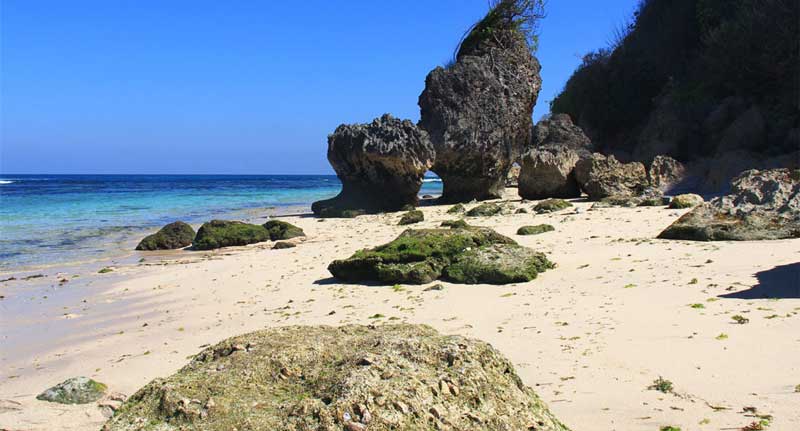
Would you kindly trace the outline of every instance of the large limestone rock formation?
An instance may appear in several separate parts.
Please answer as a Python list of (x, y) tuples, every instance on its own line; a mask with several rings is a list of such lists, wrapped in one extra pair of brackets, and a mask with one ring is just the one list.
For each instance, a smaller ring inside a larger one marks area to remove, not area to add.
[(430, 72), (426, 79), (426, 86), (419, 98), (421, 117), (419, 125), (429, 133), (436, 152), (436, 162), (432, 168), (443, 180), (442, 202), (467, 202), (474, 199), (482, 200), (500, 197), (509, 169), (530, 142), (532, 125), (532, 112), (541, 86), (540, 65), (532, 54), (526, 39), (513, 22), (506, 23), (500, 15), (490, 13), (472, 31), (462, 44), (455, 63), (445, 68), (439, 67)]
[(248, 430), (253, 431), (339, 431), (496, 430), (569, 431), (551, 413), (534, 391), (522, 383), (511, 363), (487, 343), (458, 336), (444, 336), (425, 325), (404, 325), (377, 326), (297, 326), (268, 329), (231, 338), (202, 351), (186, 366), (168, 378), (154, 380), (134, 394), (104, 426), (103, 431), (176, 431), (180, 430), (213, 431)]
[(648, 178), (651, 186), (660, 190), (665, 193), (669, 193), (676, 189), (680, 184), (686, 180), (687, 172), (685, 166), (680, 162), (668, 156), (662, 155), (658, 155), (652, 161), (648, 170)]
[(644, 165), (638, 162), (624, 163), (618, 162), (613, 155), (606, 156), (596, 153), (589, 157), (578, 161), (575, 168), (576, 178), (582, 190), (588, 195), (591, 200), (598, 200), (611, 196), (639, 196), (648, 188), (649, 183)]
[(407, 205), (416, 205), (424, 174), (432, 165), (435, 155), (427, 134), (408, 120), (399, 120), (387, 114), (369, 124), (341, 125), (328, 138), (328, 159), (342, 183), (342, 192), (332, 199), (315, 202), (311, 207), (316, 215), (340, 217), (344, 211), (361, 211), (365, 212), (396, 211)]
[(680, 218), (660, 234), (658, 238), (707, 241), (722, 240), (760, 240), (800, 238), (800, 170), (775, 169), (762, 171), (752, 170), (744, 172), (731, 183), (731, 194), (714, 199), (708, 203), (702, 204)]
[(408, 230), (391, 242), (372, 249), (359, 251), (347, 259), (333, 261), (328, 269), (335, 277), (348, 282), (374, 282), (382, 284), (425, 284), (440, 278), (456, 283), (475, 284), (481, 283), (502, 284), (530, 281), (540, 273), (555, 266), (542, 254), (518, 245), (514, 241), (487, 228), (465, 227), (467, 228)]

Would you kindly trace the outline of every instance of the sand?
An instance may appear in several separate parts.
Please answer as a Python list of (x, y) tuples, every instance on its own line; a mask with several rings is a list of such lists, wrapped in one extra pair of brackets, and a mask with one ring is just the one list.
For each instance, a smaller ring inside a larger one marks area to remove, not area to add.
[[(60, 286), (53, 277), (36, 288), (19, 281), (4, 283), (0, 305), (0, 430), (98, 430), (105, 419), (96, 405), (66, 406), (34, 400), (39, 392), (70, 377), (84, 375), (108, 384), (110, 390), (130, 395), (153, 378), (171, 375), (204, 346), (236, 334), (279, 325), (410, 322), (428, 324), (442, 332), (478, 338), (491, 343), (514, 362), (521, 377), (547, 401), (554, 413), (574, 430), (654, 431), (665, 425), (681, 426), (683, 430), (739, 429), (759, 419), (744, 407), (755, 407), (757, 414), (773, 415), (771, 430), (800, 430), (800, 342), (800, 240), (701, 243), (653, 239), (657, 234), (685, 211), (657, 208), (610, 208), (589, 211), (590, 203), (577, 202), (575, 208), (548, 215), (519, 214), (469, 219), (471, 224), (488, 226), (546, 254), (559, 266), (528, 283), (504, 286), (443, 284), (441, 292), (424, 290), (434, 284), (398, 288), (340, 284), (325, 269), (331, 260), (346, 257), (356, 250), (389, 241), (405, 229), (397, 224), (400, 213), (321, 221), (307, 216), (285, 218), (303, 228), (309, 236), (296, 248), (272, 251), (270, 243), (206, 253), (176, 252), (163, 261), (143, 252), (145, 263), (119, 266), (110, 274), (85, 273)], [(433, 227), (452, 216), (445, 214), (448, 206), (422, 207), (426, 221), (414, 227)], [(534, 236), (515, 236), (520, 225), (551, 223), (556, 231)], [(674, 392), (665, 394), (648, 388), (660, 376), (674, 383)], [(533, 207), (510, 194), (515, 207)], [(734, 314), (749, 318), (747, 325), (733, 322)]]

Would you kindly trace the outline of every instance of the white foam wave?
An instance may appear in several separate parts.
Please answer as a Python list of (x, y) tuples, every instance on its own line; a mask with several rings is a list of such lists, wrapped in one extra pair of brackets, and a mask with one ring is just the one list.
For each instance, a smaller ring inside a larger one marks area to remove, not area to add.
[(423, 182), (427, 183), (438, 182), (442, 182), (442, 180), (438, 178), (427, 178), (423, 179)]
[(14, 181), (8, 180), (0, 180), (0, 185), (5, 185), (14, 183)]

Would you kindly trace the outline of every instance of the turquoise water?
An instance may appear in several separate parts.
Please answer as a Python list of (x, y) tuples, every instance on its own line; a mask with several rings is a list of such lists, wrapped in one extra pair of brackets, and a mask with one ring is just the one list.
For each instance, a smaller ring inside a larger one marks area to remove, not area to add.
[[(0, 175), (0, 270), (5, 271), (101, 258), (129, 249), (131, 241), (140, 238), (144, 232), (176, 220), (198, 223), (214, 218), (225, 218), (259, 213), (258, 209), (274, 207), (276, 212), (293, 207), (308, 212), (313, 201), (334, 196), (339, 192), (341, 184), (335, 176), (268, 175), (262, 176), (166, 175)], [(441, 194), (441, 183), (434, 179), (426, 179), (420, 194)]]

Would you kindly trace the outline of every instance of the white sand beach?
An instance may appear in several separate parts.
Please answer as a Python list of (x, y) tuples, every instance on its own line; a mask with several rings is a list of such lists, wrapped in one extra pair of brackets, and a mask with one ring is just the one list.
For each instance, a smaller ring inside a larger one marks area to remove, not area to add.
[[(345, 219), (285, 218), (305, 230), (308, 236), (293, 249), (271, 250), (272, 242), (211, 252), (177, 252), (164, 262), (143, 252), (144, 263), (116, 267), (108, 274), (83, 274), (60, 286), (54, 276), (39, 287), (29, 287), (22, 281), (4, 283), (0, 305), (0, 430), (98, 430), (106, 420), (96, 403), (72, 407), (34, 399), (42, 390), (73, 376), (87, 376), (107, 384), (110, 391), (130, 395), (152, 379), (171, 375), (204, 346), (244, 332), (282, 325), (425, 323), (446, 334), (458, 334), (487, 341), (514, 362), (523, 380), (547, 402), (556, 416), (573, 430), (653, 431), (670, 424), (686, 430), (739, 429), (760, 419), (755, 415), (772, 415), (771, 430), (800, 430), (800, 334), (800, 240), (705, 243), (654, 239), (659, 232), (687, 210), (671, 210), (664, 207), (595, 209), (587, 202), (575, 202), (575, 207), (550, 215), (519, 214), (469, 218), (471, 224), (489, 227), (547, 255), (558, 266), (528, 283), (500, 286), (439, 283), (393, 287), (341, 284), (325, 269), (332, 260), (389, 241), (405, 229), (397, 224), (399, 213)], [(447, 205), (422, 207), (426, 220), (415, 227), (433, 227), (450, 218)], [(551, 223), (556, 231), (534, 236), (514, 235), (521, 225)], [(674, 383), (674, 394), (648, 389), (659, 376)], [(508, 197), (515, 206), (531, 208), (508, 189)], [(750, 319), (748, 324), (736, 324), (734, 314)], [(442, 284), (443, 290), (427, 289)]]

